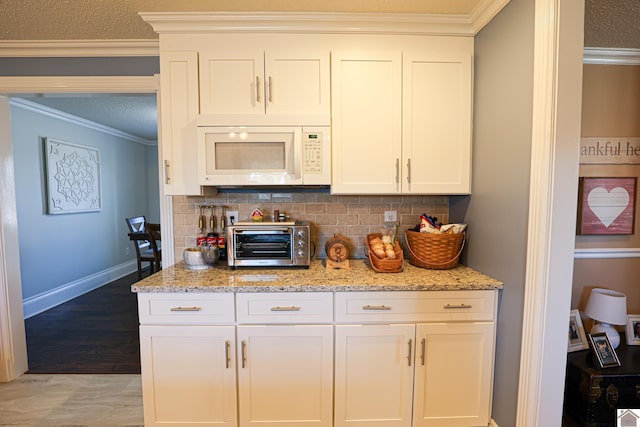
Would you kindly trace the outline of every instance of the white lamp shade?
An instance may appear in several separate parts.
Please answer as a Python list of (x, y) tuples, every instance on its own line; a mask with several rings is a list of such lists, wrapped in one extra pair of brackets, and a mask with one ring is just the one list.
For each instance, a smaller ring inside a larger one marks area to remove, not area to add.
[(586, 307), (584, 311), (585, 315), (598, 322), (619, 325), (626, 325), (627, 303), (626, 295), (616, 291), (600, 288), (594, 288), (591, 292)]

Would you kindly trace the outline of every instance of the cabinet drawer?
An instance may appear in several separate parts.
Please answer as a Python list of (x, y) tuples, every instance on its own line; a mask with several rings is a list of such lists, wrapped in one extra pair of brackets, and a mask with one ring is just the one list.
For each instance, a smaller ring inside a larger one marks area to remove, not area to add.
[(336, 294), (336, 323), (369, 322), (409, 322), (432, 321), (490, 321), (495, 319), (496, 291), (408, 291), (406, 292), (340, 292)]
[(138, 311), (141, 324), (187, 324), (234, 323), (234, 293), (228, 293), (138, 293)]
[(333, 294), (329, 292), (296, 292), (294, 293), (236, 293), (236, 299), (237, 323), (251, 324), (314, 323), (333, 323)]

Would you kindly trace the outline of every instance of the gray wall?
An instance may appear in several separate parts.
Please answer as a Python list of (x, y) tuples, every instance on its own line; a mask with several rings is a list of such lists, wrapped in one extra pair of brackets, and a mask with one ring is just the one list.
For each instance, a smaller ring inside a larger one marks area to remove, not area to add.
[[(157, 147), (145, 145), (13, 105), (11, 109), (12, 130), (23, 299), (36, 296), (135, 259), (135, 253), (127, 235), (126, 217), (144, 214), (151, 220), (159, 221)], [(46, 214), (45, 181), (42, 137), (48, 137), (99, 149), (101, 158), (102, 210), (97, 212), (51, 215)], [(129, 256), (125, 255), (125, 249), (129, 247)]]
[(480, 32), (475, 41), (475, 87), (474, 110), (473, 185), (465, 220), (469, 225), (469, 240), (466, 264), (504, 282), (499, 305), (493, 407), (493, 417), (500, 427), (509, 427), (515, 425), (516, 416), (525, 274), (532, 116), (533, 49), (534, 21), (534, 2), (526, 0), (513, 0)]

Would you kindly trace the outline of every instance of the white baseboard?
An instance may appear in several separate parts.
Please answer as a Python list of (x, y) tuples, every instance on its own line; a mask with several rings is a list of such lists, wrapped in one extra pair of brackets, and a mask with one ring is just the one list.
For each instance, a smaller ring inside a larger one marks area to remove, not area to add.
[(85, 277), (63, 285), (51, 290), (23, 300), (24, 318), (26, 319), (77, 297), (122, 277), (137, 271), (137, 266), (136, 259)]

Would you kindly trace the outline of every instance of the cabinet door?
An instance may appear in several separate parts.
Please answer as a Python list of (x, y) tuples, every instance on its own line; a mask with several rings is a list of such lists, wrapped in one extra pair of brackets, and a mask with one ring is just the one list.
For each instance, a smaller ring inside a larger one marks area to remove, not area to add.
[(200, 53), (200, 107), (202, 114), (265, 114), (264, 83), (264, 55), (262, 50), (223, 50), (221, 51), (205, 51)]
[(438, 427), (485, 426), (489, 424), (491, 407), (494, 337), (494, 324), (490, 322), (463, 322), (455, 323), (417, 324), (413, 422), (413, 427)]
[(250, 426), (273, 427), (285, 425), (290, 427), (307, 426), (331, 426), (332, 421), (333, 373), (333, 334), (331, 325), (290, 325), (284, 326), (276, 325), (262, 326), (237, 326), (239, 360), (238, 364), (239, 412), (240, 426), (245, 427)]
[(266, 109), (267, 114), (318, 114), (328, 117), (330, 113), (330, 100), (329, 53), (318, 51), (299, 51), (288, 49), (290, 50), (268, 50), (265, 54), (265, 67)]
[(402, 181), (403, 193), (458, 194), (470, 194), (472, 98), (472, 72), (471, 57), (470, 53), (432, 54), (413, 54), (405, 53), (403, 59), (403, 176)]
[(331, 74), (332, 146), (332, 182), (331, 191), (335, 194), (396, 194), (400, 192), (401, 142), (401, 97), (402, 93), (401, 70), (401, 52), (383, 53), (356, 53), (334, 52), (332, 56)]
[(196, 164), (196, 147), (195, 126), (194, 122), (199, 112), (198, 83), (198, 56), (196, 52), (163, 52), (160, 59), (160, 74), (161, 82), (159, 115), (160, 119), (160, 142), (163, 160), (162, 171), (164, 178), (164, 195), (201, 195), (201, 190), (198, 180)]
[(414, 363), (413, 359), (415, 326), (412, 324), (396, 325), (336, 325), (335, 378), (335, 427), (347, 426), (406, 427), (411, 426)]
[(187, 425), (210, 426), (237, 426), (234, 326), (150, 326), (142, 325), (140, 329), (141, 357), (144, 416), (145, 426)]

